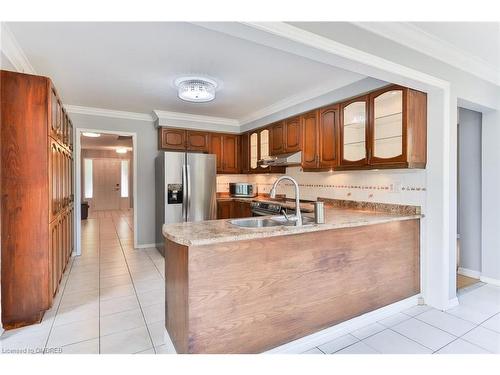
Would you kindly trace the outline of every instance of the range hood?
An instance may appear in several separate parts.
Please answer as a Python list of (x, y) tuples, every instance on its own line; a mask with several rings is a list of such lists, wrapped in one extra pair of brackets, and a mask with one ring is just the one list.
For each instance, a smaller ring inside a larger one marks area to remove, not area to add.
[(259, 160), (259, 164), (269, 166), (296, 166), (301, 165), (301, 152), (297, 152), (295, 153), (291, 153), (272, 156), (265, 157)]

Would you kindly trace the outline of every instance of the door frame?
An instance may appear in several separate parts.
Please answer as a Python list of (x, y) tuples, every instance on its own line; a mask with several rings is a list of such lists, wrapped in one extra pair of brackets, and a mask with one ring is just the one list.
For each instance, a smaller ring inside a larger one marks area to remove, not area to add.
[(132, 136), (132, 142), (133, 178), (133, 192), (132, 196), (133, 212), (133, 236), (134, 248), (138, 248), (137, 235), (137, 213), (139, 205), (137, 198), (137, 133), (133, 132), (127, 132), (111, 130), (84, 128), (76, 128), (74, 134), (76, 138), (74, 141), (75, 147), (74, 169), (75, 171), (74, 177), (75, 197), (74, 222), (74, 231), (75, 235), (74, 240), (74, 255), (81, 256), (81, 200), (81, 161), (82, 157), (81, 152), (81, 136), (83, 132), (91, 132), (105, 134), (114, 134), (122, 136)]

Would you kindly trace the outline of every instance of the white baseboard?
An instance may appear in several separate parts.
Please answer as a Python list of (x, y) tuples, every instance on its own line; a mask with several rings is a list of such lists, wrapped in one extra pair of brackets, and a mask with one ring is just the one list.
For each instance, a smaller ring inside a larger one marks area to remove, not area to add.
[(455, 297), (449, 300), (447, 305), (445, 309), (443, 310), (447, 310), (455, 307), (459, 305), (459, 302), (458, 297)]
[(154, 248), (156, 247), (156, 243), (151, 243), (153, 244), (138, 244), (138, 245), (134, 247), (140, 249), (147, 248)]
[(267, 351), (265, 353), (281, 354), (292, 353), (298, 354), (314, 347), (320, 345), (358, 329), (395, 314), (405, 309), (409, 308), (418, 304), (420, 295), (416, 295), (368, 313), (333, 326), (312, 334), (293, 341)]
[(461, 267), (459, 267), (458, 270), (458, 274), (469, 277), (479, 279), (481, 276), (481, 272)]
[(485, 283), (497, 286), (500, 286), (500, 280), (498, 279), (491, 278), (489, 277), (481, 276), (479, 280)]

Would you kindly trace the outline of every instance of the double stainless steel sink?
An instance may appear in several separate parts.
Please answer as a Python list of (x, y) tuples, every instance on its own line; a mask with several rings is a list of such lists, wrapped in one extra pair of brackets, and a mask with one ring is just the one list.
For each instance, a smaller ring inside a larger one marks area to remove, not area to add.
[[(272, 216), (274, 217), (260, 218), (251, 218), (235, 219), (228, 221), (232, 224), (244, 228), (261, 228), (266, 227), (289, 226), (295, 226), (295, 221), (292, 219), (288, 220), (285, 216)], [(310, 225), (314, 224), (314, 219), (309, 217), (302, 217), (302, 225)]]

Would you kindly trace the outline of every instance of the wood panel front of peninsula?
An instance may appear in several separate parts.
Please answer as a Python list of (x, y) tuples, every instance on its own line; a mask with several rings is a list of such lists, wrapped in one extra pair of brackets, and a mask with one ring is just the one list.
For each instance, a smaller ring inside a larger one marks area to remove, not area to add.
[(329, 230), (196, 246), (183, 246), (167, 239), (165, 244), (166, 286), (166, 327), (178, 353), (259, 353), (419, 293), (420, 289), (419, 253), (420, 219), (410, 219), (379, 224)]

